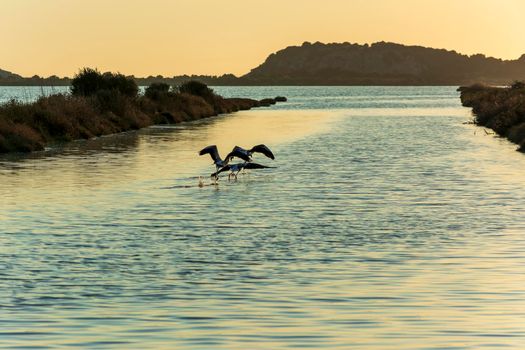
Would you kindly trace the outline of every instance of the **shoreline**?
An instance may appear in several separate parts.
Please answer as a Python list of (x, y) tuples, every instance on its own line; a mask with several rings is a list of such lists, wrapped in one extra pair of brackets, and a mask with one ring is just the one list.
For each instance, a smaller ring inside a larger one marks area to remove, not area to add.
[(71, 94), (60, 93), (41, 97), (34, 102), (22, 102), (14, 100), (0, 104), (0, 154), (13, 153), (25, 153), (44, 150), (51, 145), (62, 144), (72, 141), (83, 140), (140, 129), (154, 125), (169, 124), (176, 124), (259, 107), (265, 107), (287, 100), (283, 97), (269, 98), (258, 100), (247, 98), (224, 98), (216, 94), (204, 84), (191, 81), (187, 83), (190, 89), (178, 91), (164, 84), (151, 84), (143, 95), (134, 92), (127, 94), (126, 90), (119, 91), (119, 88), (101, 89), (89, 94), (75, 94), (73, 88)]
[(494, 87), (477, 84), (459, 87), (461, 101), (463, 106), (472, 108), (472, 112), (474, 116), (473, 124), (486, 127), (491, 129), (498, 135), (520, 146), (517, 151), (525, 153), (525, 82), (516, 82), (508, 87)]

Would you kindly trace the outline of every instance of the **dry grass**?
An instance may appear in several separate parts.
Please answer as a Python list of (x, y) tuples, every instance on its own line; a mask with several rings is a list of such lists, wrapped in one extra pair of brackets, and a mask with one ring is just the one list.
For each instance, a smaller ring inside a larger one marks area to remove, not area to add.
[(209, 117), (215, 115), (259, 106), (259, 101), (247, 99), (226, 99), (214, 94), (203, 97), (184, 92), (182, 93), (164, 89), (156, 89), (154, 94), (147, 96), (130, 97), (116, 89), (102, 89), (87, 96), (79, 95), (58, 94), (39, 98), (35, 103), (22, 103), (14, 100), (0, 106), (0, 152), (26, 152), (44, 149), (44, 145), (78, 139), (83, 139), (146, 127), (153, 124), (168, 123), (175, 123)]

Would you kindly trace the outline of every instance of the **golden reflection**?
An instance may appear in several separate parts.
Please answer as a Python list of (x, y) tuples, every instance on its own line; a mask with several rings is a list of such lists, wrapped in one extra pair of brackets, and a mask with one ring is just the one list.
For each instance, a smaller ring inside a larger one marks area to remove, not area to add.
[[(103, 342), (128, 341), (132, 344), (108, 343), (108, 347), (129, 348), (145, 344), (161, 350), (187, 346), (234, 349), (239, 348), (325, 347), (380, 349), (420, 349), (424, 343), (433, 348), (480, 347), (495, 343), (521, 348), (524, 310), (523, 237), (521, 230), (494, 230), (488, 235), (472, 235), (483, 230), (476, 224), (494, 211), (499, 216), (487, 218), (489, 223), (520, 224), (517, 213), (523, 202), (502, 201), (472, 200), (465, 219), (457, 219), (462, 200), (453, 198), (465, 190), (478, 197), (500, 190), (501, 177), (483, 178), (490, 172), (478, 171), (474, 160), (495, 161), (507, 168), (523, 162), (523, 155), (494, 147), (493, 138), (474, 135), (469, 126), (461, 127), (462, 115), (456, 114), (449, 125), (456, 145), (465, 146), (467, 154), (447, 147), (446, 159), (421, 158), (425, 160), (466, 167), (454, 174), (482, 178), (481, 185), (451, 183), (453, 206), (419, 208), (424, 217), (412, 228), (409, 221), (395, 226), (400, 218), (388, 212), (396, 206), (406, 220), (418, 214), (410, 205), (410, 193), (422, 199), (432, 196), (416, 182), (417, 187), (399, 197), (398, 204), (376, 203), (357, 193), (343, 193), (350, 188), (357, 192), (368, 186), (379, 195), (384, 184), (404, 181), (403, 174), (387, 173), (381, 165), (366, 169), (366, 163), (352, 168), (352, 178), (340, 175), (315, 180), (312, 196), (303, 196), (308, 188), (309, 177), (305, 177), (296, 192), (275, 186), (262, 197), (280, 196), (277, 208), (251, 208), (260, 196), (223, 196), (223, 204), (235, 203), (230, 213), (215, 204), (211, 191), (157, 191), (163, 184), (191, 177), (197, 187), (197, 176), (213, 170), (209, 156), (198, 157), (197, 150), (215, 143), (223, 156), (236, 144), (247, 147), (262, 142), (275, 151), (277, 167), (286, 144), (316, 133), (331, 132), (326, 137), (338, 137), (335, 127), (344, 126), (348, 138), (341, 138), (336, 151), (346, 152), (347, 144), (363, 131), (355, 127), (368, 118), (342, 119), (352, 113), (346, 110), (308, 111), (253, 110), (180, 125), (153, 128), (130, 133), (69, 146), (51, 156), (33, 156), (8, 168), (0, 169), (0, 207), (12, 216), (4, 217), (17, 234), (0, 236), (0, 253), (4, 255), (4, 273), (11, 277), (13, 294), (4, 299), (18, 308), (6, 308), (5, 317), (16, 317), (12, 346), (43, 346), (47, 345), (95, 347)], [(386, 118), (388, 124), (376, 123), (365, 136), (381, 133), (385, 126), (397, 128), (397, 118)], [(441, 229), (439, 218), (445, 215), (448, 223), (466, 225), (459, 231)], [(325, 221), (327, 211), (320, 207), (330, 205), (346, 211)], [(52, 324), (24, 322), (37, 310), (41, 319)], [(359, 213), (360, 205), (369, 206), (378, 212)], [(258, 216), (268, 224), (267, 229), (257, 229)], [(38, 330), (37, 336), (25, 337), (28, 330)], [(295, 160), (311, 151), (303, 148)], [(200, 203), (195, 207), (183, 205), (191, 201)], [(303, 209), (309, 217), (296, 215)], [(505, 215), (512, 207), (516, 215)], [(126, 137), (130, 137), (130, 147), (125, 146)], [(522, 186), (509, 182), (515, 190)], [(213, 228), (219, 223), (225, 231)], [(211, 345), (198, 342), (218, 341)], [(366, 153), (375, 156), (375, 148)], [(341, 163), (331, 162), (332, 169)], [(51, 295), (59, 300), (42, 298)], [(341, 199), (332, 199), (343, 192)]]
[[(164, 158), (157, 161), (151, 159), (151, 151), (141, 151), (137, 153), (138, 163), (155, 162), (146, 177), (156, 178), (159, 173), (172, 177), (181, 176), (201, 175), (211, 173), (214, 168), (211, 165), (212, 161), (208, 155), (199, 156), (198, 151), (209, 145), (216, 145), (222, 158), (236, 145), (247, 148), (257, 144), (264, 143), (273, 150), (277, 149), (282, 144), (291, 142), (315, 133), (321, 133), (327, 131), (335, 120), (342, 116), (342, 113), (323, 111), (295, 111), (256, 110), (252, 111), (243, 111), (186, 125), (173, 132), (173, 128), (167, 127), (165, 137), (160, 137), (162, 142), (169, 141), (160, 145), (156, 142), (142, 142), (139, 148), (156, 148), (165, 151)], [(152, 138), (157, 138), (159, 134), (153, 133)], [(276, 154), (276, 162), (278, 163), (279, 154)], [(266, 163), (273, 161), (264, 159)]]
[[(504, 138), (494, 135), (489, 135), (485, 134), (482, 127), (471, 125), (461, 125), (467, 132), (461, 134), (461, 138), (465, 141), (465, 144), (470, 146), (464, 148), (454, 161), (455, 166), (465, 168), (464, 172), (468, 173), (477, 174), (473, 180), (480, 179), (486, 179), (492, 181), (496, 178), (503, 188), (523, 184), (525, 183), (525, 173), (521, 167), (523, 160), (523, 154), (515, 150), (519, 147)], [(463, 159), (472, 159), (467, 164)], [(500, 156), (505, 153), (505, 157)], [(493, 161), (497, 158), (497, 162)]]
[[(162, 126), (85, 141), (71, 143), (51, 152), (32, 154), (15, 163), (2, 161), (0, 192), (4, 195), (2, 205), (10, 206), (19, 203), (30, 203), (36, 201), (60, 201), (67, 205), (74, 205), (82, 193), (90, 201), (89, 194), (96, 188), (111, 190), (125, 187), (142, 181), (164, 179), (171, 182), (178, 178), (194, 178), (197, 186), (199, 175), (207, 177), (213, 170), (209, 156), (199, 156), (198, 151), (207, 145), (216, 144), (223, 158), (236, 144), (247, 148), (259, 143), (265, 143), (272, 149), (278, 149), (280, 145), (312, 134), (329, 130), (331, 123), (339, 117), (339, 113), (320, 111), (295, 111), (253, 110), (240, 112), (194, 122), (170, 126)], [(70, 193), (57, 198), (58, 193)]]

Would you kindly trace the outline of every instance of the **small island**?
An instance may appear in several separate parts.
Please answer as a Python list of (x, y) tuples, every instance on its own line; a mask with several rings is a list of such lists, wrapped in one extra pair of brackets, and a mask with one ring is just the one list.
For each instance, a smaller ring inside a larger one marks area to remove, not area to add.
[(487, 127), (495, 131), (495, 133), (519, 145), (518, 151), (525, 153), (525, 81), (517, 81), (507, 87), (495, 87), (476, 84), (469, 86), (463, 86), (458, 89), (461, 93), (460, 97), (463, 106), (471, 107), (475, 116), (474, 123), (478, 125)]
[(41, 151), (46, 146), (79, 139), (85, 139), (142, 128), (155, 124), (169, 124), (195, 120), (256, 107), (269, 106), (278, 102), (286, 101), (286, 97), (267, 98), (259, 101), (247, 98), (224, 98), (218, 95), (205, 84), (194, 80), (187, 81), (176, 87), (160, 82), (150, 84), (143, 94), (139, 94), (139, 87), (134, 80), (123, 75), (109, 72), (101, 73), (95, 69), (83, 68), (71, 82), (71, 93), (39, 97), (37, 101), (30, 103), (23, 103), (16, 100), (12, 100), (0, 106), (0, 153)]

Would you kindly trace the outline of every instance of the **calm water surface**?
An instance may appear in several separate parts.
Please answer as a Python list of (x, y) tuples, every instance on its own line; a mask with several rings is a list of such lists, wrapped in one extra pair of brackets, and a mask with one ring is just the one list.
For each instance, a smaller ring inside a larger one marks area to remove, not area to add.
[[(216, 88), (222, 95), (260, 97), (284, 95), (291, 99), (288, 103), (182, 125), (152, 128), (73, 144), (24, 157), (0, 156), (0, 348), (239, 349), (299, 348), (380, 349), (525, 349), (525, 156), (513, 150), (517, 147), (462, 122), (471, 118), (469, 110), (461, 107), (454, 87), (422, 88), (393, 87)], [(257, 161), (277, 168), (241, 175), (236, 183), (222, 179), (218, 186), (197, 187), (198, 175), (207, 176), (213, 171), (209, 158), (196, 156), (199, 148), (216, 143), (224, 155), (234, 144), (248, 147), (264, 141), (276, 153), (276, 161), (258, 157)]]

